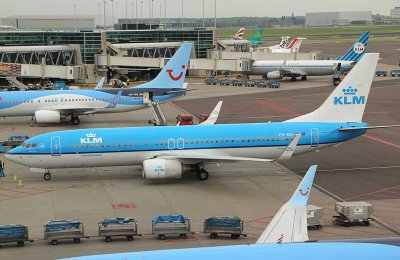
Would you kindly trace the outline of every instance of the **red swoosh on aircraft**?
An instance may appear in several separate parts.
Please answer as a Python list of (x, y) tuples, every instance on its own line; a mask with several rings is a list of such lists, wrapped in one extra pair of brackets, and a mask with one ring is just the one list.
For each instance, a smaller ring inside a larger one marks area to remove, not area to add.
[(173, 70), (171, 69), (167, 70), (166, 71), (171, 79), (174, 81), (177, 81), (181, 79), (183, 75), (183, 72), (182, 72), (176, 77), (172, 74)]

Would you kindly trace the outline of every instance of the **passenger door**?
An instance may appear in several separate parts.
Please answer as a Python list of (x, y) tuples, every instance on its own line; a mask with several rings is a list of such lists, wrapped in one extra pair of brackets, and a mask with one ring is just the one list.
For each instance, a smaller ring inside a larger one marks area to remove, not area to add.
[(319, 133), (317, 128), (312, 128), (311, 131), (311, 147), (318, 147), (319, 141)]
[(61, 155), (61, 151), (60, 138), (59, 136), (53, 136), (51, 139), (51, 155), (54, 156), (59, 156)]

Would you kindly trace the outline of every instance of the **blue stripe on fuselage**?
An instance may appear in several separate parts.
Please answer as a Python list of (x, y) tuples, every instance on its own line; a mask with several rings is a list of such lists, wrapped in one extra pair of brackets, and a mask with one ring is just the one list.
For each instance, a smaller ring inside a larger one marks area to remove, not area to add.
[[(310, 145), (313, 133), (313, 141), (322, 144), (327, 144), (341, 142), (357, 137), (365, 133), (365, 130), (340, 132), (339, 129), (343, 127), (349, 127), (349, 123), (310, 123), (284, 122), (279, 123), (235, 124), (228, 125), (194, 126), (146, 127), (91, 129), (60, 131), (40, 135), (29, 139), (26, 143), (35, 143), (35, 148), (18, 147), (8, 153), (13, 154), (51, 154), (51, 137), (60, 137), (61, 154), (80, 153), (99, 153), (141, 151), (150, 151), (209, 149), (244, 148), (254, 147), (285, 146), (290, 142), (295, 133), (303, 133), (298, 146)], [(351, 123), (351, 126), (366, 126), (366, 123)], [(314, 136), (318, 132), (318, 141)]]

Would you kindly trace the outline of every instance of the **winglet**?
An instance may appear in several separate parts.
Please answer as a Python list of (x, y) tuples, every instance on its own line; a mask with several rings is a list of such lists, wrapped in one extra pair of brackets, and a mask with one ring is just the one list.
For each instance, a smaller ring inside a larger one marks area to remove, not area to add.
[(316, 165), (312, 165), (309, 169), (290, 200), (281, 207), (269, 224), (257, 241), (258, 244), (271, 243), (280, 243), (303, 242), (308, 240), (306, 205), (309, 197), (317, 167)]
[(118, 101), (120, 98), (122, 94), (122, 90), (120, 90), (110, 103), (106, 108), (115, 108), (117, 106), (118, 102)]
[(296, 147), (301, 137), (301, 134), (297, 133), (295, 136), (282, 153), (279, 157), (274, 160), (286, 160), (291, 158)]
[(216, 106), (213, 110), (209, 117), (203, 122), (199, 124), (201, 125), (214, 125), (216, 122), (219, 116), (219, 115), (223, 101), (219, 101)]
[(104, 77), (102, 77), (96, 86), (95, 89), (102, 89), (103, 88), (103, 84), (104, 84), (106, 78)]

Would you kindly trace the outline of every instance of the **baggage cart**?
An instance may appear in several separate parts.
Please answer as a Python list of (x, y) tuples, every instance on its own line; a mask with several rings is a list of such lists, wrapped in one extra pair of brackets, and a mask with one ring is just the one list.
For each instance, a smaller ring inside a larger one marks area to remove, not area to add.
[(10, 224), (8, 225), (0, 225), (0, 243), (9, 243), (16, 242), (18, 246), (22, 247), (24, 246), (26, 241), (34, 242), (28, 238), (28, 227), (24, 225), (18, 224)]
[(313, 205), (307, 205), (307, 210), (306, 208), (307, 214), (307, 226), (310, 227), (314, 227), (321, 231), (322, 227), (322, 223), (323, 209), (320, 207)]
[(238, 239), (241, 235), (246, 236), (243, 232), (243, 221), (241, 218), (234, 216), (213, 216), (204, 220), (203, 225), (203, 229), (204, 233), (210, 233), (210, 238), (215, 239), (220, 234), (230, 234), (232, 239)]
[(138, 236), (137, 222), (135, 219), (127, 217), (125, 218), (118, 217), (120, 218), (106, 219), (98, 222), (98, 236), (101, 237), (105, 237), (107, 243), (112, 241), (112, 237), (119, 236), (126, 236), (126, 238), (130, 241), (132, 241), (134, 236)]
[(73, 239), (74, 243), (76, 244), (80, 243), (80, 239), (84, 237), (84, 222), (79, 219), (64, 219), (60, 220), (54, 220), (50, 221), (44, 225), (44, 240), (51, 240), (51, 245), (58, 245), (58, 240), (63, 239)]
[(339, 224), (348, 227), (353, 224), (363, 224), (367, 226), (370, 224), (370, 220), (372, 220), (371, 215), (373, 210), (373, 206), (367, 202), (361, 201), (352, 201), (350, 202), (336, 202), (335, 207), (335, 211), (340, 214), (337, 216), (333, 216), (334, 220), (333, 219), (334, 224)]
[(191, 234), (191, 224), (190, 220), (187, 216), (181, 215), (162, 215), (158, 216), (154, 216), (152, 219), (152, 234), (157, 235), (161, 241), (162, 240), (166, 239), (166, 235), (179, 235), (183, 239), (187, 239), (187, 234)]

